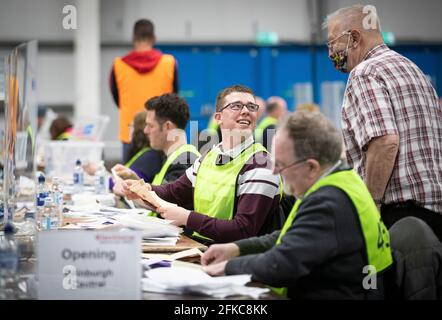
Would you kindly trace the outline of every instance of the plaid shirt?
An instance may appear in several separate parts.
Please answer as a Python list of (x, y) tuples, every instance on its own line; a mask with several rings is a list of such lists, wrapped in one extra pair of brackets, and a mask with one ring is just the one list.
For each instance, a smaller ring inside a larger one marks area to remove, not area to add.
[(442, 113), (435, 90), (420, 69), (411, 61), (384, 45), (379, 45), (368, 52), (364, 60), (351, 72), (348, 80), (343, 103), (342, 114), (342, 127), (348, 162), (354, 167), (364, 180), (366, 176), (366, 152), (370, 141), (374, 138), (390, 134), (399, 135), (399, 149), (390, 180), (386, 188), (382, 204), (397, 203), (412, 200), (417, 204), (435, 212), (442, 213)]

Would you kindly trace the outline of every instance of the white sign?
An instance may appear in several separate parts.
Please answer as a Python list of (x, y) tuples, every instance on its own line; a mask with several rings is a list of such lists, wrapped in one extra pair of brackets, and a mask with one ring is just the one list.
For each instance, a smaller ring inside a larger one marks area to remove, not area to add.
[(140, 299), (141, 267), (141, 233), (136, 231), (97, 231), (63, 230), (61, 231), (50, 231), (40, 232), (38, 236), (38, 299)]

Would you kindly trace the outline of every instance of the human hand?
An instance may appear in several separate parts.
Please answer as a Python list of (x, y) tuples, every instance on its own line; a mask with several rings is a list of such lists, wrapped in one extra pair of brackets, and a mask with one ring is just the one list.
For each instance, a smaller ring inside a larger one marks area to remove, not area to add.
[(118, 176), (125, 180), (128, 179), (139, 179), (139, 178), (135, 172), (121, 164), (116, 164), (116, 165), (112, 167), (111, 171), (115, 172)]
[(202, 255), (201, 260), (201, 264), (204, 266), (220, 263), (220, 262), (229, 260), (240, 255), (240, 251), (238, 246), (233, 243), (228, 243), (226, 244), (217, 244), (211, 245), (207, 251)]
[(123, 180), (118, 180), (114, 182), (114, 185), (112, 191), (116, 196), (123, 197), (125, 196), (125, 194), (122, 183), (123, 183)]
[[(129, 179), (127, 180), (121, 181), (121, 184), (124, 195), (128, 200), (133, 200), (140, 199), (140, 196), (137, 194), (131, 191), (130, 188), (133, 184), (138, 183), (138, 180), (133, 180)], [(151, 186), (149, 184), (145, 184), (145, 187), (151, 190)]]
[(228, 261), (224, 261), (219, 263), (209, 265), (207, 266), (203, 266), (203, 271), (212, 276), (221, 276), (225, 275), (225, 267)]
[(186, 225), (187, 223), (190, 212), (191, 211), (178, 206), (177, 207), (159, 208), (156, 210), (158, 214), (160, 214), (162, 218), (166, 219), (167, 220), (172, 220), (172, 224), (176, 226)]

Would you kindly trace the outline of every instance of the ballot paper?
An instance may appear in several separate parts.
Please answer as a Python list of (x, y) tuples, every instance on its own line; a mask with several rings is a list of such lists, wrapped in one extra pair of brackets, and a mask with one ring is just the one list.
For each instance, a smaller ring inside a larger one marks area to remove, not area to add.
[(182, 267), (200, 270), (202, 270), (202, 266), (198, 264), (184, 261), (172, 261), (164, 260), (160, 258), (152, 258), (148, 259), (142, 259), (141, 264), (142, 262), (143, 270), (146, 271), (151, 270), (151, 269), (159, 267)]
[(159, 259), (169, 261), (173, 261), (184, 258), (196, 256), (202, 256), (203, 253), (197, 248), (193, 248), (170, 254), (146, 253), (142, 253), (142, 258), (147, 259)]
[(84, 193), (80, 193), (78, 194), (73, 194), (72, 197), (72, 202), (74, 206), (88, 205), (97, 203), (106, 206), (113, 206), (116, 204), (115, 197), (112, 193), (106, 194), (98, 194)]
[(148, 216), (144, 213), (149, 212), (141, 208), (142, 215), (139, 209), (121, 209), (102, 206), (97, 203), (92, 205), (78, 206), (67, 206), (68, 212), (63, 213), (64, 217), (69, 218), (82, 218), (78, 222), (72, 223), (64, 228), (73, 229), (100, 229), (112, 225), (116, 227), (142, 230), (143, 243), (152, 243), (157, 246), (162, 245), (175, 245), (178, 240), (180, 235), (183, 231), (182, 228), (172, 225), (170, 220), (166, 220), (155, 217)]
[(136, 214), (127, 214), (123, 215), (118, 215), (111, 217), (122, 225), (126, 227), (138, 229), (142, 231), (142, 236), (143, 240), (147, 240), (150, 238), (173, 237), (178, 237), (183, 232), (182, 228), (172, 225), (170, 220), (166, 220), (144, 215)]
[(67, 205), (64, 207), (68, 210), (64, 214), (71, 217), (78, 216), (101, 215), (111, 216), (115, 215), (134, 214), (147, 214), (152, 211), (141, 208), (127, 209), (117, 208), (100, 204), (95, 202), (95, 203), (86, 204), (80, 205)]
[(137, 180), (137, 182), (130, 186), (130, 190), (135, 193), (139, 196), (151, 207), (153, 211), (157, 211), (159, 207), (160, 208), (166, 208), (178, 206), (176, 204), (168, 202), (162, 199), (153, 191), (151, 189), (150, 185), (145, 183), (143, 179)]
[(86, 218), (79, 220), (74, 223), (70, 223), (62, 227), (62, 229), (79, 229), (94, 230), (119, 227), (115, 223), (115, 222), (110, 219), (105, 217), (101, 217), (97, 216), (97, 217), (90, 218)]
[(161, 293), (184, 294), (196, 294), (212, 296), (218, 298), (223, 298), (234, 295), (243, 295), (248, 296), (254, 299), (258, 299), (260, 295), (270, 291), (266, 288), (262, 288), (248, 287), (245, 285), (251, 281), (251, 275), (239, 275), (216, 277), (211, 277), (203, 271), (199, 269), (175, 266), (170, 267), (150, 269), (144, 273), (145, 278), (142, 279), (142, 287), (144, 291)]
[(147, 237), (143, 238), (142, 245), (145, 246), (151, 246), (155, 247), (164, 246), (170, 247), (168, 246), (175, 246), (179, 239), (179, 236), (175, 237)]
[(119, 176), (114, 168), (111, 168), (112, 178), (113, 176), (114, 182), (120, 181), (123, 181), (123, 179)]

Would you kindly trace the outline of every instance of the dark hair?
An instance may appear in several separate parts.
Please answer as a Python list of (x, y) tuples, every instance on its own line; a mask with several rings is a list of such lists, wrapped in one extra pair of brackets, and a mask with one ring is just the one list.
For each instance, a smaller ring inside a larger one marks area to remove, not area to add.
[(147, 40), (152, 41), (155, 37), (154, 31), (154, 27), (153, 23), (149, 20), (145, 19), (141, 19), (137, 21), (136, 22), (133, 29), (133, 37), (134, 41), (143, 41)]
[(133, 123), (133, 132), (131, 140), (130, 147), (127, 157), (127, 160), (130, 160), (134, 156), (142, 149), (151, 145), (148, 138), (144, 132), (145, 123), (146, 115), (146, 111), (141, 111), (136, 114)]
[(251, 89), (245, 86), (241, 85), (234, 85), (226, 88), (219, 92), (218, 95), (216, 99), (216, 111), (218, 112), (224, 105), (224, 98), (228, 95), (235, 92), (250, 93), (255, 99), (255, 95)]
[(187, 102), (176, 94), (172, 93), (170, 94), (166, 94), (149, 99), (145, 104), (146, 110), (151, 111), (155, 111), (156, 118), (161, 125), (168, 120), (175, 124), (178, 128), (184, 130), (187, 124), (190, 117), (189, 108)]
[(340, 159), (343, 145), (340, 131), (327, 119), (325, 115), (319, 112), (311, 112), (303, 110), (293, 112), (287, 117), (283, 119), (279, 126), (280, 130), (285, 130), (293, 143), (295, 154), (298, 159), (305, 158), (309, 158), (317, 160), (322, 165), (333, 164)]
[(67, 130), (67, 129), (72, 128), (72, 124), (71, 123), (67, 118), (63, 116), (60, 116), (54, 120), (53, 121), (49, 129), (50, 135), (52, 140), (54, 140)]

